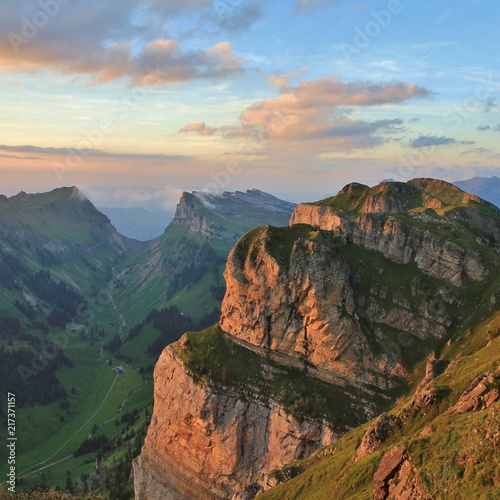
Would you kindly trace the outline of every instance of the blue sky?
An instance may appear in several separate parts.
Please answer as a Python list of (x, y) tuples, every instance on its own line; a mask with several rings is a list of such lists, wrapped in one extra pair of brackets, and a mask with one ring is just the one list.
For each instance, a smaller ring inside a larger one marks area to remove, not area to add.
[(425, 175), (452, 180), (499, 174), (500, 148), (498, 29), (500, 6), (494, 0), (432, 1), (424, 0), (347, 1), (173, 0), (103, 0), (5, 0), (0, 7), (0, 161), (4, 194), (46, 190), (62, 185), (78, 185), (97, 204), (171, 209), (184, 189), (234, 190), (256, 187), (295, 201), (315, 199), (334, 193), (350, 180), (373, 184), (387, 177), (403, 180)]

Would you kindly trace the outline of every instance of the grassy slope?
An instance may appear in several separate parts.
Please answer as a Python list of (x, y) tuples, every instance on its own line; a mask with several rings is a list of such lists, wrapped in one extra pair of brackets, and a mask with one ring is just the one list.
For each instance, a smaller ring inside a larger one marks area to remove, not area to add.
[[(187, 226), (170, 224), (162, 236), (140, 254), (127, 261), (116, 270), (123, 275), (116, 281), (117, 300), (129, 324), (137, 323), (144, 318), (143, 311), (175, 305), (185, 314), (197, 320), (220, 305), (220, 301), (215, 298), (210, 291), (210, 286), (216, 284), (223, 285), (224, 262), (234, 244), (233, 239), (223, 238), (209, 238), (189, 231)], [(225, 207), (227, 215), (221, 215), (204, 206), (194, 195), (188, 194), (189, 198), (194, 200), (197, 214), (235, 234), (242, 235), (256, 227), (265, 224), (288, 225), (289, 215), (275, 214), (262, 209), (252, 209), (238, 210), (238, 205)], [(173, 296), (165, 297), (169, 283), (177, 273), (182, 272), (190, 262), (195, 251), (203, 246), (207, 241), (223, 262), (218, 265), (217, 280), (211, 271), (204, 273), (200, 280), (175, 292)]]
[[(172, 347), (179, 355), (194, 378), (203, 383), (207, 383), (216, 391), (240, 394), (267, 404), (271, 400), (281, 405), (298, 420), (310, 418), (325, 418), (336, 432), (342, 432), (366, 419), (362, 411), (357, 410), (360, 402), (367, 394), (355, 389), (336, 386), (307, 375), (307, 364), (301, 370), (280, 365), (232, 342), (217, 325), (202, 332), (188, 333), (183, 349), (177, 343)], [(382, 411), (387, 394), (379, 390), (378, 404), (373, 405), (372, 410)]]
[[(118, 274), (123, 273), (115, 282), (116, 298), (129, 324), (135, 324), (142, 320), (147, 312), (154, 308), (158, 309), (176, 304), (183, 313), (196, 319), (208, 313), (215, 307), (221, 304), (212, 297), (209, 289), (214, 280), (209, 276), (205, 275), (200, 281), (194, 284), (188, 289), (182, 289), (176, 292), (173, 297), (168, 298), (164, 295), (168, 289), (169, 280), (174, 276), (176, 269), (181, 270), (188, 263), (189, 255), (184, 250), (185, 246), (179, 242), (184, 238), (199, 248), (206, 241), (202, 237), (189, 233), (186, 227), (171, 225), (167, 229), (162, 237), (151, 248), (127, 261), (117, 269)], [(214, 247), (221, 258), (229, 253), (231, 242), (213, 242)], [(221, 282), (223, 265), (219, 268)], [(196, 295), (196, 300), (191, 298)]]
[[(113, 266), (135, 251), (139, 245), (132, 241), (128, 250), (118, 244), (121, 238), (114, 233), (107, 219), (79, 196), (72, 188), (61, 188), (45, 194), (21, 196), (15, 199), (0, 199), (0, 228), (2, 249), (18, 257), (31, 272), (48, 268), (54, 280), (64, 282), (79, 292), (88, 301), (81, 316), (74, 319), (79, 322), (90, 321), (89, 325), (104, 330), (103, 342), (109, 341), (121, 324), (120, 312), (115, 310), (106, 293)], [(26, 300), (21, 292), (3, 287), (0, 290), (1, 308), (9, 314), (21, 320), (27, 332), (41, 337), (43, 342), (55, 335), (63, 344), (65, 354), (74, 362), (73, 367), (60, 368), (56, 374), (67, 392), (70, 405), (69, 412), (60, 408), (58, 400), (46, 406), (19, 408), (17, 414), (17, 430), (19, 438), (17, 452), (17, 471), (19, 475), (70, 456), (94, 427), (117, 415), (119, 405), (144, 384), (136, 369), (130, 368), (116, 380), (106, 402), (94, 416), (115, 379), (116, 375), (100, 356), (100, 343), (97, 339), (92, 346), (89, 340), (84, 341), (57, 328), (50, 326), (48, 336), (33, 328), (29, 321), (13, 306), (16, 299), (25, 304)], [(67, 470), (72, 470), (73, 481), (78, 481), (82, 473), (89, 474), (93, 469), (93, 460), (86, 456), (66, 459), (59, 464), (44, 470), (46, 484), (64, 486)], [(144, 408), (152, 402), (152, 383), (132, 395), (123, 408), (123, 412)], [(56, 245), (63, 250), (55, 253), (54, 262), (46, 263), (40, 260), (39, 250), (44, 244)], [(98, 431), (111, 439), (120, 432), (121, 427), (115, 427), (112, 421)], [(25, 476), (22, 487), (28, 487), (40, 483), (40, 473)], [(45, 315), (51, 309), (43, 304), (43, 297), (36, 297), (42, 305), (42, 310)], [(14, 339), (13, 349), (24, 345)], [(40, 312), (36, 320), (44, 320)], [(6, 462), (2, 460), (2, 474)], [(76, 394), (70, 392), (74, 386)], [(114, 359), (114, 365), (121, 363)], [(61, 423), (60, 414), (65, 418)]]
[[(500, 477), (498, 465), (498, 452), (500, 444), (497, 432), (500, 424), (500, 405), (498, 401), (492, 409), (463, 414), (446, 413), (447, 409), (455, 404), (459, 397), (477, 376), (489, 371), (495, 371), (500, 365), (500, 337), (490, 342), (492, 334), (500, 327), (500, 314), (496, 313), (493, 317), (483, 322), (473, 334), (462, 334), (443, 353), (443, 359), (455, 361), (445, 372), (435, 379), (434, 386), (447, 388), (440, 403), (426, 412), (420, 412), (407, 420), (401, 429), (397, 430), (376, 453), (361, 460), (355, 464), (349, 463), (369, 423), (350, 432), (334, 445), (322, 450), (315, 456), (295, 465), (305, 471), (299, 476), (259, 496), (263, 500), (285, 500), (289, 499), (328, 500), (332, 498), (353, 499), (372, 499), (373, 476), (384, 453), (396, 445), (404, 445), (409, 450), (413, 465), (417, 467), (419, 480), (431, 497), (436, 499), (463, 498), (492, 499), (500, 496)], [(392, 410), (396, 415), (411, 398), (411, 393)], [(430, 428), (430, 434), (424, 438), (419, 435), (424, 428)]]
[[(18, 455), (18, 471), (21, 477), (25, 471), (31, 472), (49, 463), (56, 462), (71, 455), (91, 432), (94, 425), (101, 426), (105, 421), (111, 420), (98, 430), (97, 434), (103, 433), (111, 439), (117, 436), (121, 429), (114, 425), (114, 419), (119, 413), (119, 406), (128, 399), (123, 411), (130, 411), (135, 408), (141, 409), (151, 401), (152, 383), (143, 387), (143, 381), (136, 370), (126, 368), (125, 374), (117, 375), (105, 361), (109, 356), (105, 355), (105, 359), (100, 360), (100, 349), (97, 345), (91, 346), (86, 343), (76, 340), (64, 351), (74, 362), (74, 366), (60, 369), (57, 374), (69, 395), (70, 408), (69, 412), (59, 407), (59, 401), (42, 407), (18, 409), (17, 421), (19, 438)], [(47, 484), (63, 486), (66, 479), (66, 471), (71, 470), (74, 479), (79, 479), (81, 474), (92, 472), (94, 460), (85, 464), (87, 456), (68, 459), (50, 470), (51, 481)], [(28, 487), (39, 483), (39, 476), (27, 473), (23, 486)], [(65, 422), (61, 423), (58, 415), (64, 415)], [(76, 395), (70, 394), (73, 386), (76, 390)], [(117, 365), (121, 363), (115, 360), (113, 364)]]

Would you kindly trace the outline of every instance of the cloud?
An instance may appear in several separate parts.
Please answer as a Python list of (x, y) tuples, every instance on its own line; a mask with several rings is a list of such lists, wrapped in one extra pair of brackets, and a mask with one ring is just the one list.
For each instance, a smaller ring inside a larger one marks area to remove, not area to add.
[(96, 149), (92, 150), (80, 150), (72, 148), (63, 148), (41, 147), (30, 145), (12, 146), (0, 145), (0, 151), (3, 151), (19, 153), (36, 153), (50, 155), (58, 155), (79, 154), (84, 157), (120, 158), (125, 159), (148, 160), (164, 160), (179, 161), (191, 159), (189, 156), (179, 155), (149, 154), (119, 153), (111, 153)]
[(483, 147), (478, 147), (480, 148), (475, 148), (463, 151), (461, 154), (463, 156), (471, 154), (482, 154), (491, 152), (492, 151)]
[(222, 79), (242, 72), (241, 62), (233, 53), (231, 46), (228, 42), (222, 42), (207, 48), (182, 48), (168, 33), (168, 23), (172, 17), (188, 11), (200, 14), (199, 10), (212, 8), (212, 2), (207, 0), (171, 1), (147, 0), (140, 2), (133, 0), (109, 0), (105, 2), (88, 2), (81, 0), (73, 0), (70, 5), (58, 5), (57, 12), (49, 16), (35, 1), (17, 2), (9, 0), (0, 7), (0, 32), (5, 33), (0, 40), (0, 70), (14, 72), (35, 72), (41, 70), (49, 70), (55, 73), (90, 76), (92, 83), (104, 83), (123, 78), (127, 79), (134, 85), (156, 85), (204, 79)]
[(496, 108), (495, 98), (496, 97), (488, 97), (485, 102), (484, 112), (490, 112), (495, 106)]
[(34, 161), (42, 160), (45, 158), (39, 157), (27, 156), (23, 156), (7, 154), (0, 154), (0, 158), (17, 159), (23, 160), (27, 160)]
[(216, 17), (217, 23), (221, 30), (230, 33), (237, 33), (247, 31), (256, 21), (262, 17), (262, 6), (260, 2), (256, 2), (252, 3), (247, 0), (244, 3), (240, 2), (235, 5), (235, 2), (230, 0), (217, 0), (214, 5), (214, 11), (216, 16), (212, 15), (212, 18)]
[(195, 132), (201, 135), (207, 136), (211, 136), (216, 134), (218, 129), (216, 128), (210, 128), (205, 126), (207, 125), (203, 122), (192, 122), (181, 129), (180, 132), (187, 133), (191, 132)]
[(290, 76), (272, 76), (269, 80), (277, 89), (279, 96), (262, 100), (243, 110), (240, 116), (240, 124), (221, 127), (217, 129), (207, 127), (204, 122), (191, 123), (182, 129), (183, 132), (193, 132), (203, 135), (218, 135), (227, 139), (242, 138), (274, 143), (282, 141), (303, 143), (309, 141), (322, 142), (321, 146), (326, 148), (351, 149), (373, 147), (385, 141), (379, 134), (398, 131), (404, 123), (399, 119), (383, 119), (372, 121), (352, 118), (350, 108), (360, 108), (402, 103), (411, 99), (431, 97), (432, 93), (426, 88), (399, 82), (387, 83), (361, 82), (343, 82), (334, 77), (322, 78), (301, 82), (296, 86), (290, 86)]
[(486, 131), (488, 131), (490, 128), (490, 126), (486, 125), (480, 125), (475, 129), (481, 132)]
[(458, 141), (453, 138), (442, 136), (421, 136), (409, 142), (409, 146), (417, 149), (429, 147), (444, 146), (450, 145), (465, 144), (475, 144), (475, 141)]
[(390, 71), (398, 71), (399, 69), (396, 62), (393, 60), (383, 60), (379, 61), (375, 61), (370, 64), (370, 66), (389, 70)]
[(173, 211), (178, 203), (183, 191), (181, 189), (168, 185), (159, 188), (136, 186), (132, 187), (126, 186), (117, 187), (105, 186), (90, 186), (82, 188), (83, 192), (89, 197), (95, 205), (100, 206), (134, 207), (141, 206), (151, 210), (158, 210)]

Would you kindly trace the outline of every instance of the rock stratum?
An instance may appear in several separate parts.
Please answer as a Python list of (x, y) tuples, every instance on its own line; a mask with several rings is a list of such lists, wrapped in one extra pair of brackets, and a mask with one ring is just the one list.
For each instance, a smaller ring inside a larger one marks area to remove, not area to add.
[[(155, 409), (144, 447), (134, 466), (136, 499), (247, 499), (302, 471), (286, 464), (305, 459), (322, 447), (336, 442), (343, 434), (388, 409), (423, 360), (474, 321), (498, 308), (498, 257), (500, 246), (500, 218), (498, 208), (443, 181), (416, 179), (407, 183), (385, 182), (373, 188), (350, 183), (337, 196), (315, 203), (297, 205), (287, 228), (259, 227), (242, 236), (229, 255), (225, 272), (227, 286), (219, 325), (204, 332), (185, 334), (181, 340), (165, 349), (155, 369)], [(394, 470), (377, 476), (377, 495), (381, 498), (388, 491), (396, 469), (417, 474), (406, 450)], [(375, 427), (355, 463), (381, 445), (386, 436)], [(432, 395), (418, 399), (419, 409), (440, 399)], [(411, 492), (420, 492), (418, 479), (411, 479)]]

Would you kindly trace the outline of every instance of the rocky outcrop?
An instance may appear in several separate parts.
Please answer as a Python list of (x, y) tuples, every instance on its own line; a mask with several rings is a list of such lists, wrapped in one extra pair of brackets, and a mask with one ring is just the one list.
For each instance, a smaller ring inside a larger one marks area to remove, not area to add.
[(327, 206), (320, 206), (305, 204), (299, 204), (295, 209), (291, 217), (290, 222), (291, 226), (299, 224), (307, 224), (325, 230), (332, 231), (341, 230), (346, 221), (332, 211), (331, 207)]
[(265, 405), (257, 400), (253, 401), (247, 396), (243, 402), (241, 395), (224, 392), (209, 385), (194, 381), (177, 354), (175, 348), (166, 348), (156, 366), (154, 376), (154, 390), (155, 405), (152, 419), (141, 455), (134, 465), (135, 499), (178, 499), (182, 498), (227, 499), (242, 492), (253, 483), (266, 484), (265, 474), (292, 461), (306, 457), (319, 448), (335, 441), (339, 436), (333, 433), (326, 424), (320, 421), (297, 421), (276, 404)]
[(420, 487), (416, 469), (412, 466), (408, 452), (404, 447), (400, 446), (392, 449), (385, 454), (374, 476), (373, 500), (422, 500), (425, 498)]
[(224, 226), (215, 222), (212, 217), (205, 216), (202, 209), (203, 205), (195, 194), (183, 192), (177, 207), (175, 216), (172, 221), (172, 225), (187, 226), (190, 232), (212, 238), (227, 238), (236, 241), (238, 235), (224, 228)]
[(470, 386), (460, 397), (457, 403), (449, 410), (456, 413), (464, 413), (476, 410), (482, 408), (487, 408), (500, 399), (500, 382), (495, 378), (494, 374), (490, 372), (480, 376), (475, 379)]
[(384, 413), (372, 423), (363, 436), (362, 441), (353, 457), (352, 461), (356, 462), (376, 452), (392, 433), (395, 425), (398, 423), (399, 419), (394, 415)]
[[(413, 308), (409, 302), (388, 299), (387, 293), (374, 286), (363, 294), (357, 292), (356, 281), (362, 279), (363, 270), (350, 264), (334, 244), (324, 244), (314, 239), (297, 238), (287, 261), (273, 255), (268, 243), (276, 240), (271, 228), (264, 228), (239, 242), (229, 256), (225, 273), (227, 289), (222, 306), (221, 326), (224, 331), (248, 345), (307, 361), (320, 371), (315, 375), (337, 383), (339, 377), (349, 384), (373, 384), (385, 389), (397, 382), (397, 377), (405, 377), (405, 370), (398, 356), (377, 355), (373, 348), (373, 340), (383, 342), (392, 331), (406, 332), (417, 339), (438, 339), (444, 337), (450, 324), (450, 318), (445, 308), (433, 308), (428, 297), (419, 296), (419, 308)], [(367, 323), (375, 326), (369, 330)]]

